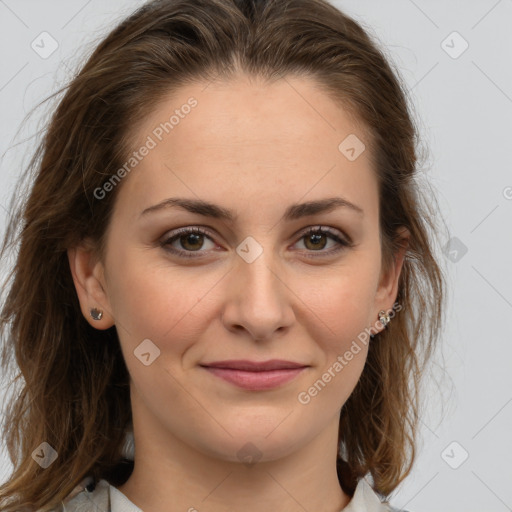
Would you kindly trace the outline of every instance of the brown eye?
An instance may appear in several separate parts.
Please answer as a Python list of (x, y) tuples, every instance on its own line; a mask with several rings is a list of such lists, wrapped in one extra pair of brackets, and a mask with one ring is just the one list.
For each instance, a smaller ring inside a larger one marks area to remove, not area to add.
[(304, 237), (305, 242), (305, 246), (309, 249), (313, 250), (322, 249), (327, 245), (327, 236), (323, 233), (312, 232)]
[[(304, 245), (308, 252), (316, 252), (321, 253), (317, 256), (327, 256), (332, 255), (344, 249), (352, 246), (352, 242), (341, 237), (335, 232), (328, 229), (322, 229), (322, 227), (309, 228), (309, 229), (301, 234), (301, 240), (304, 240)], [(323, 250), (328, 246), (329, 239), (335, 242), (334, 245), (335, 248), (330, 250)], [(308, 257), (313, 255), (306, 254)], [(317, 255), (312, 256), (316, 257)]]
[[(201, 257), (203, 252), (208, 252), (202, 250), (206, 241), (210, 241), (210, 242), (214, 248), (215, 244), (207, 232), (197, 227), (192, 228), (183, 228), (172, 233), (161, 242), (161, 246), (168, 251), (179, 256), (188, 257)], [(192, 253), (198, 253), (197, 255)]]
[(194, 251), (200, 249), (204, 242), (204, 234), (190, 233), (183, 235), (179, 236), (178, 240), (180, 241), (181, 246), (187, 250), (191, 250)]

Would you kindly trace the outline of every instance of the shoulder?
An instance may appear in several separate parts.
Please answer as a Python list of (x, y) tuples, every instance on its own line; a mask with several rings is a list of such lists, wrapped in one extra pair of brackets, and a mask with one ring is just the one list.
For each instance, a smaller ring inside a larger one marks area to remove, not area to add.
[(88, 478), (83, 481), (56, 507), (48, 512), (96, 512), (100, 510), (103, 512), (110, 512), (109, 491), (109, 483), (105, 480), (101, 480), (94, 485), (92, 478)]

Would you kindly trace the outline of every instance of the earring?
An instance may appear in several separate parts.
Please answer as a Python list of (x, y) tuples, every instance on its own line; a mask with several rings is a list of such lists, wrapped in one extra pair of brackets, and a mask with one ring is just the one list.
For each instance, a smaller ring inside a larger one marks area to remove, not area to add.
[(98, 321), (102, 319), (103, 315), (103, 311), (96, 308), (91, 308), (90, 311), (90, 315), (93, 319)]
[(379, 320), (383, 325), (385, 328), (387, 325), (391, 320), (390, 316), (383, 310), (382, 309), (379, 313)]
[[(379, 320), (385, 329), (391, 320), (391, 317), (383, 310), (381, 310), (378, 315)], [(375, 336), (374, 334), (370, 334), (370, 338), (374, 340)]]

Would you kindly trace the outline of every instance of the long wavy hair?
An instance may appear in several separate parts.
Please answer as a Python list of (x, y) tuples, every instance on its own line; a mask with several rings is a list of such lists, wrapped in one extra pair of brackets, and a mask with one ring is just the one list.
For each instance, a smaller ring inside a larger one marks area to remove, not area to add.
[[(399, 281), (397, 301), (402, 307), (390, 324), (370, 342), (367, 360), (359, 382), (340, 413), (338, 472), (341, 487), (352, 496), (358, 479), (370, 473), (375, 491), (387, 497), (409, 473), (414, 462), (424, 374), (441, 334), (444, 314), (445, 276), (435, 253), (438, 208), (430, 186), (420, 179), (418, 127), (411, 112), (413, 108), (399, 73), (376, 42), (360, 24), (324, 0), (160, 0), (147, 2), (112, 30), (95, 49), (77, 74), (51, 97), (61, 96), (22, 179), (27, 183), (27, 194), (12, 201), (13, 211), (0, 254), (5, 262), (9, 251), (17, 249), (3, 288), (3, 305), (1, 313), (2, 361), (4, 376), (16, 368), (10, 383), (15, 389), (4, 413), (3, 435), (14, 470), (0, 489), (0, 508), (6, 512), (37, 509), (48, 510), (63, 500), (88, 474), (118, 486), (128, 478), (133, 467), (122, 458), (121, 449), (131, 417), (129, 378), (115, 329), (93, 330), (81, 313), (68, 262), (67, 250), (89, 237), (101, 248), (120, 185), (100, 199), (93, 193), (115, 174), (130, 153), (130, 129), (163, 98), (184, 84), (199, 80), (228, 79), (240, 72), (270, 80), (294, 75), (308, 77), (356, 118), (366, 131), (373, 169), (378, 180), (381, 241), (384, 267), (392, 263), (401, 243), (396, 229), (404, 225), (411, 233)], [(46, 441), (59, 455), (45, 470), (31, 456)]]

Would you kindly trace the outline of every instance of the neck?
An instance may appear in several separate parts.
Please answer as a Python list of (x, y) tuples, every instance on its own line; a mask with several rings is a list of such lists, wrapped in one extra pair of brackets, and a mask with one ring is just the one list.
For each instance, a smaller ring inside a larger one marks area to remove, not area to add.
[(274, 460), (261, 460), (252, 464), (225, 460), (205, 453), (165, 432), (165, 443), (155, 443), (153, 439), (162, 439), (163, 431), (153, 430), (147, 423), (139, 430), (134, 422), (134, 431), (136, 451), (134, 469), (128, 480), (118, 488), (128, 499), (145, 512), (181, 511), (198, 512), (225, 512), (229, 510), (243, 510), (247, 512), (259, 512), (273, 510), (284, 512), (303, 512), (308, 509), (317, 512), (340, 512), (351, 499), (341, 488), (336, 471), (336, 453), (338, 422), (335, 417), (331, 426), (297, 451)]

